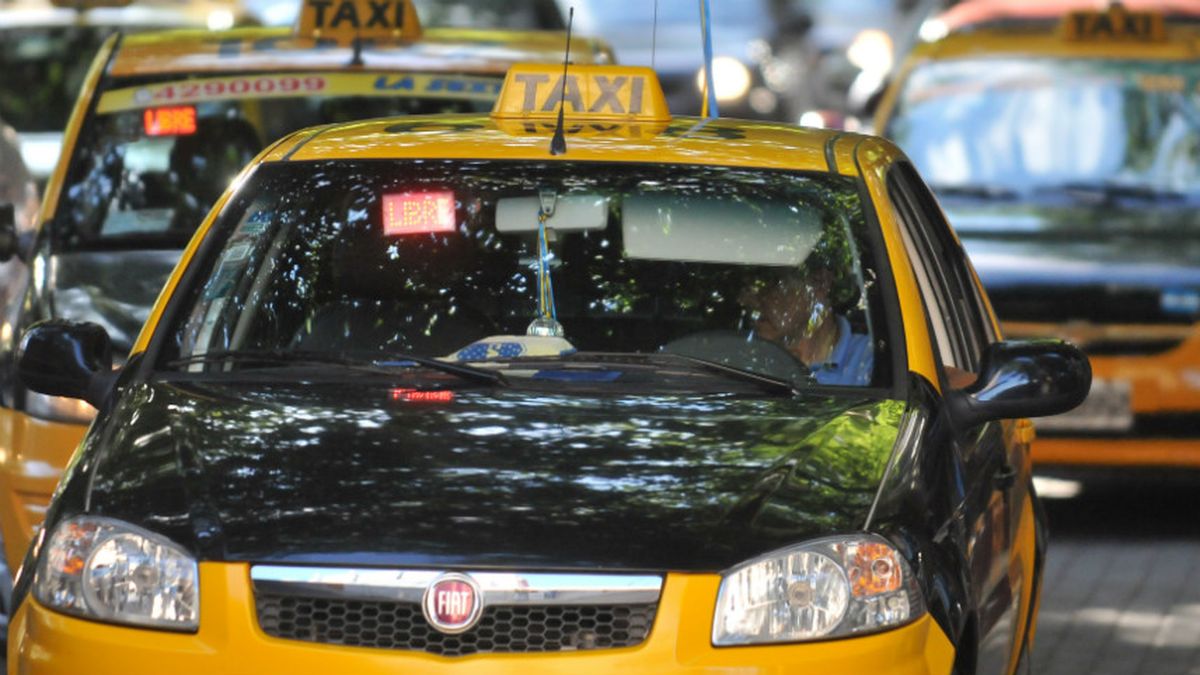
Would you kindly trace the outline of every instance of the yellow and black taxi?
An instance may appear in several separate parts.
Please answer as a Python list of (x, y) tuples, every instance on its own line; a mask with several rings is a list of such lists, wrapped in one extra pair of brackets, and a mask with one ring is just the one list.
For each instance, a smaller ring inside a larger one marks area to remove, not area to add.
[[(22, 388), (16, 379), (12, 359), (17, 337), (29, 323), (49, 318), (90, 321), (103, 325), (123, 358), (194, 230), (243, 165), (283, 135), (311, 125), (410, 113), (487, 112), (495, 101), (508, 66), (519, 61), (546, 60), (561, 63), (567, 42), (564, 32), (518, 32), (422, 29), (411, 4), (395, 0), (308, 2), (298, 29), (251, 29), (220, 32), (168, 32), (111, 38), (96, 57), (66, 133), (65, 152), (46, 190), (36, 235), (1, 238), (0, 255), (20, 268), (11, 301), (0, 309), (0, 522), (8, 562), (15, 566), (23, 556), (60, 475), (95, 411), (77, 401), (39, 396)], [(579, 62), (609, 57), (600, 42), (580, 41)]]
[(18, 362), (23, 382), (46, 395), (83, 398), (101, 411), (69, 468), (18, 576), (8, 657), (17, 672), (446, 672), (458, 667), (487, 672), (737, 672), (1010, 673), (1027, 656), (1035, 622), (1045, 532), (1030, 476), (1028, 415), (1060, 413), (1083, 400), (1091, 374), (1082, 352), (1060, 341), (1003, 342), (964, 254), (914, 169), (890, 143), (876, 138), (753, 122), (672, 117), (653, 72), (646, 68), (514, 66), (492, 114), (413, 117), (324, 126), (291, 135), (258, 157), (220, 200), (189, 246), (123, 367), (113, 371), (105, 328), (61, 319), (35, 325), (24, 335)]
[(935, 40), (916, 48), (881, 106), (876, 128), (903, 147), (933, 187), (975, 265), (1009, 337), (1067, 337), (1089, 354), (1096, 375), (1088, 401), (1070, 415), (1039, 421), (1034, 461), (1053, 466), (1200, 466), (1200, 243), (1194, 235), (1200, 196), (1200, 6), (1184, 3), (1130, 2), (1096, 10), (1092, 2), (967, 2), (925, 25), (922, 32)]

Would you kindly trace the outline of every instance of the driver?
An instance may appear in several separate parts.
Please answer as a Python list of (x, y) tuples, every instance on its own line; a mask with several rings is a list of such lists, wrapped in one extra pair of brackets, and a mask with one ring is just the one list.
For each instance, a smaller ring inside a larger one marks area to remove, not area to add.
[(819, 384), (864, 386), (870, 383), (873, 367), (873, 351), (869, 335), (854, 332), (848, 318), (834, 311), (832, 300), (837, 280), (833, 271), (825, 267), (817, 267), (807, 271), (791, 269), (744, 286), (739, 296), (739, 302), (751, 312), (753, 335), (779, 344), (808, 366)]

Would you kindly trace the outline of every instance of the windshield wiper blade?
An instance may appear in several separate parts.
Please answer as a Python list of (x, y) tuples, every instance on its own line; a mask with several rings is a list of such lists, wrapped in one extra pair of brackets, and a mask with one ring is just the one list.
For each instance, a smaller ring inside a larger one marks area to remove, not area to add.
[(1144, 184), (1129, 184), (1113, 182), (1069, 182), (1037, 189), (1039, 193), (1064, 193), (1070, 196), (1105, 202), (1123, 199), (1131, 199), (1153, 201), (1182, 201), (1188, 197), (1185, 193)]
[(370, 364), (353, 360), (342, 355), (323, 352), (275, 349), (257, 349), (255, 350), (213, 350), (167, 361), (164, 365), (171, 367), (177, 367), (221, 361), (238, 362), (259, 362), (273, 364), (301, 364), (308, 363), (350, 366), (365, 366)]
[(959, 197), (986, 200), (1012, 200), (1018, 197), (1017, 191), (1012, 189), (995, 185), (981, 184), (945, 184), (943, 185), (930, 185), (931, 189), (941, 198), (950, 198)]
[(508, 381), (500, 372), (476, 367), (464, 364), (446, 361), (435, 358), (402, 353), (389, 353), (384, 354), (387, 360), (379, 359), (371, 362), (375, 365), (390, 366), (401, 366), (407, 363), (414, 363), (433, 370), (457, 376), (463, 379), (493, 386), (508, 386)]
[(209, 362), (224, 361), (257, 362), (287, 365), (317, 364), (338, 365), (350, 368), (365, 369), (378, 373), (390, 366), (401, 366), (412, 364), (453, 375), (465, 380), (495, 386), (508, 386), (503, 374), (466, 365), (442, 361), (434, 358), (401, 353), (371, 354), (370, 357), (355, 358), (345, 353), (336, 353), (300, 350), (266, 349), (262, 350), (216, 350), (168, 361), (165, 365), (171, 368)]
[[(756, 385), (768, 393), (789, 397), (798, 395), (800, 392), (796, 382), (734, 367), (715, 361), (679, 354), (662, 352), (651, 355), (656, 359), (663, 359), (681, 361), (690, 365), (701, 368), (710, 372)], [(817, 381), (810, 375), (804, 384), (813, 384)]]

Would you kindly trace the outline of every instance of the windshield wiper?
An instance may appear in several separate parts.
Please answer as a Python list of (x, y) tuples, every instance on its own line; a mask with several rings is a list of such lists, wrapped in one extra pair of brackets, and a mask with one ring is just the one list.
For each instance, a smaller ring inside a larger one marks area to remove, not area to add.
[(465, 380), (493, 386), (507, 386), (507, 381), (501, 373), (465, 365), (443, 361), (433, 358), (402, 353), (371, 354), (372, 358), (355, 358), (343, 353), (335, 353), (299, 350), (267, 349), (263, 350), (216, 350), (168, 361), (164, 364), (170, 368), (221, 361), (238, 362), (252, 362), (283, 365), (303, 365), (308, 364), (337, 365), (355, 369), (366, 369), (378, 373), (389, 367), (405, 367), (413, 364), (455, 376)]
[(1012, 200), (1018, 197), (1017, 191), (1012, 189), (994, 185), (982, 184), (946, 184), (944, 185), (930, 185), (931, 189), (941, 198), (954, 198), (958, 197), (985, 200)]
[[(795, 396), (799, 394), (799, 388), (796, 382), (734, 367), (715, 361), (679, 354), (662, 352), (647, 356), (652, 359), (664, 359), (682, 362), (722, 376), (756, 385), (761, 389), (773, 395), (788, 396)], [(810, 374), (803, 384), (816, 384), (815, 378)]]
[(1183, 201), (1188, 197), (1185, 193), (1144, 184), (1129, 184), (1114, 182), (1081, 182), (1069, 182), (1040, 188), (1036, 191), (1041, 194), (1054, 193), (1062, 193), (1083, 201), (1102, 203), (1109, 203), (1119, 200), (1166, 201)]
[(389, 353), (385, 355), (387, 360), (379, 359), (372, 361), (373, 365), (384, 366), (403, 366), (407, 363), (414, 363), (433, 370), (457, 376), (463, 379), (487, 385), (498, 386), (508, 386), (508, 380), (499, 372), (459, 363), (450, 362), (430, 357), (419, 356), (405, 353)]

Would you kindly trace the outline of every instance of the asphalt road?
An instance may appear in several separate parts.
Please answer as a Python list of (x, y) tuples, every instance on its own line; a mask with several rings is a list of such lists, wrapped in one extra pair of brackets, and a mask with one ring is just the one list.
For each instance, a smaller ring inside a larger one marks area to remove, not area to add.
[(1167, 475), (1149, 476), (1126, 473), (1091, 477), (1078, 483), (1057, 483), (1042, 492), (1082, 490), (1075, 498), (1046, 499), (1051, 535), (1039, 625), (1034, 651), (1033, 672), (1042, 675), (1165, 675), (1200, 674), (1200, 507), (1200, 473), (1177, 472)]

